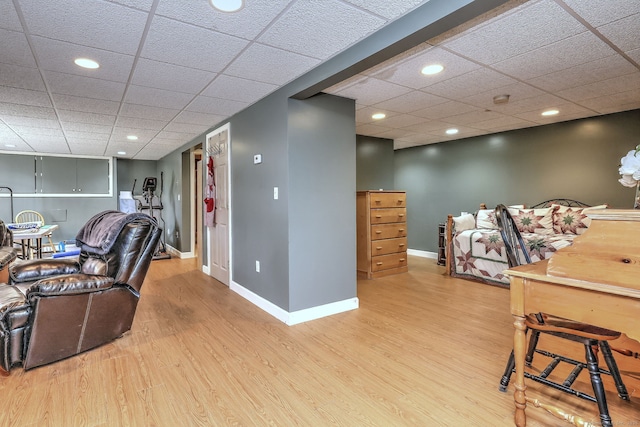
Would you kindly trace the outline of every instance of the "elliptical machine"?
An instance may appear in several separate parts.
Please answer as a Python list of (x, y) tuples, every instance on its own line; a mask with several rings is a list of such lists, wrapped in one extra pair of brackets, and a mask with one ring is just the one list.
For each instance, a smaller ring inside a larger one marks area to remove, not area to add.
[[(157, 188), (157, 177), (145, 177), (143, 183), (142, 191), (142, 196), (135, 196), (135, 190), (136, 180), (134, 180), (132, 191), (133, 198), (136, 200), (136, 207), (138, 212), (145, 213), (162, 223), (163, 234), (152, 260), (170, 259), (171, 255), (167, 253), (165, 241), (166, 224), (162, 216), (163, 205), (161, 200), (163, 188), (163, 172), (161, 172), (160, 179), (160, 195), (154, 195)], [(157, 210), (158, 215), (154, 214)]]

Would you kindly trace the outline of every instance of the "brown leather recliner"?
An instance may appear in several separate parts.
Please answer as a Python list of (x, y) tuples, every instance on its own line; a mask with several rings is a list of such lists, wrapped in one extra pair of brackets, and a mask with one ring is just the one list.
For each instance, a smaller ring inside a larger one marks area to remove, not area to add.
[(126, 214), (116, 211), (105, 211), (92, 217), (80, 231), (76, 239), (81, 249), (79, 258), (40, 259), (14, 264), (10, 268), (9, 284), (0, 284), (0, 367), (8, 372), (12, 367), (21, 364), (25, 370), (69, 357), (116, 339), (131, 328), (142, 285), (160, 238), (161, 230), (154, 219), (147, 215), (139, 213)]
[(8, 268), (11, 262), (15, 260), (17, 256), (17, 250), (13, 248), (13, 241), (12, 232), (2, 220), (0, 220), (0, 283), (6, 282), (8, 279)]

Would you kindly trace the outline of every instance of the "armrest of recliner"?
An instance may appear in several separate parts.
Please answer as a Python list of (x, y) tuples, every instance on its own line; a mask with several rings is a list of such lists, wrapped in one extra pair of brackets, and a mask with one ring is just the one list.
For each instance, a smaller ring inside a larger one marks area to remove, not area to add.
[(95, 292), (110, 288), (116, 281), (112, 278), (107, 276), (79, 273), (81, 274), (71, 274), (52, 277), (39, 280), (32, 284), (25, 292), (26, 296), (30, 301), (33, 297), (44, 296), (71, 295)]
[(28, 282), (34, 282), (44, 278), (61, 275), (70, 274), (75, 274), (80, 272), (80, 265), (76, 259), (39, 259), (18, 263), (12, 264), (9, 270), (10, 284), (16, 284)]

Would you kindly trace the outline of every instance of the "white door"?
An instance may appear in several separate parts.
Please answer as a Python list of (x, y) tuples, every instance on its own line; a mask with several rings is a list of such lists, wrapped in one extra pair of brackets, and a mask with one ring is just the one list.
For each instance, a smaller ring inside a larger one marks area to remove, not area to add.
[(207, 197), (207, 178), (209, 171), (209, 160), (213, 158), (213, 165), (215, 189), (215, 218), (213, 224), (207, 220), (207, 216), (205, 212), (205, 234), (207, 239), (209, 275), (228, 286), (230, 282), (230, 238), (229, 167), (229, 155), (230, 127), (228, 123), (207, 135), (206, 140), (206, 148), (203, 158), (203, 176), (205, 188), (205, 197)]

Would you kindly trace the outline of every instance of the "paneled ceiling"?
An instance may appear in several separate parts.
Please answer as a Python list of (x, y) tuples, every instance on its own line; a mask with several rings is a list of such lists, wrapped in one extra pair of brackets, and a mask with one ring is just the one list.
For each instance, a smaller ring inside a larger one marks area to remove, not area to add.
[[(109, 156), (154, 160), (167, 154), (224, 120), (425, 2), (424, 0), (247, 0), (244, 9), (231, 15), (215, 11), (206, 0), (0, 0), (0, 151)], [(395, 139), (396, 148), (400, 148), (640, 108), (640, 0), (533, 0), (511, 2), (499, 12), (454, 30), (326, 90), (332, 93), (357, 99), (357, 133)], [(79, 69), (72, 60), (86, 56), (101, 63), (96, 70)], [(444, 71), (436, 76), (423, 76), (419, 69), (432, 62), (442, 63)], [(491, 99), (499, 94), (510, 94), (509, 103), (495, 105)], [(554, 107), (561, 111), (556, 117), (542, 118), (541, 110)], [(385, 112), (386, 118), (377, 122), (370, 118), (374, 112)], [(460, 130), (456, 136), (446, 136), (444, 131), (454, 126)], [(127, 135), (136, 135), (139, 140), (129, 141)]]

